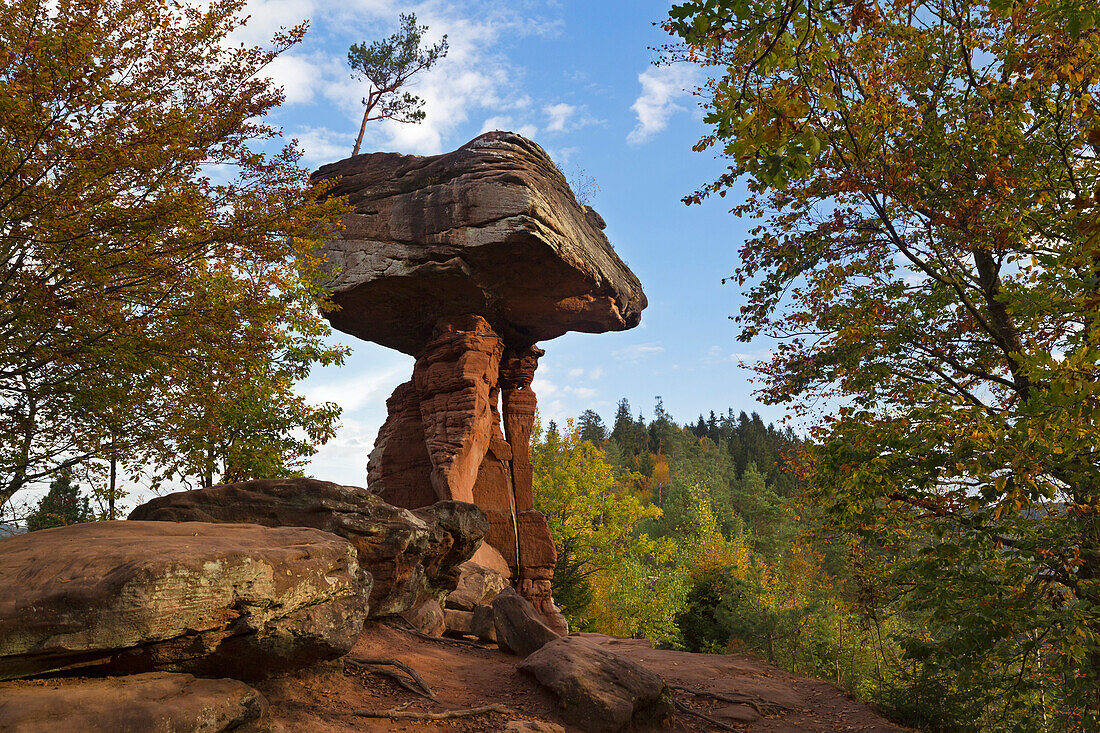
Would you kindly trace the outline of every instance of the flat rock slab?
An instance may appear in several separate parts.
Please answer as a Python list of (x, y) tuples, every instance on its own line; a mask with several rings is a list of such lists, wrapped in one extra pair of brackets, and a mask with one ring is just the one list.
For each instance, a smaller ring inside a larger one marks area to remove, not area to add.
[(430, 599), (455, 588), (460, 575), (459, 566), (472, 555), (489, 526), (484, 514), (474, 506), (457, 502), (443, 502), (414, 512), (388, 504), (364, 488), (305, 478), (291, 478), (248, 481), (159, 496), (133, 510), (130, 520), (250, 523), (272, 527), (287, 526), (311, 527), (342, 536), (355, 546), (360, 567), (373, 577), (369, 608), (370, 617), (403, 613)]
[(114, 678), (55, 680), (28, 682), (8, 682), (0, 685), (0, 729), (9, 733), (62, 733), (66, 731), (126, 733), (216, 733), (231, 730), (261, 717), (267, 708), (267, 702), (261, 694), (244, 683), (229, 679), (197, 679), (191, 675), (157, 672)]
[(585, 730), (602, 733), (616, 733), (638, 720), (652, 721), (668, 717), (672, 711), (669, 691), (661, 677), (633, 661), (577, 637), (566, 637), (549, 642), (527, 657), (517, 668), (533, 676), (557, 696), (564, 715), (571, 722)]
[(520, 348), (573, 331), (596, 333), (635, 327), (647, 302), (638, 279), (615, 253), (602, 230), (604, 222), (591, 208), (579, 206), (564, 177), (541, 147), (514, 133), (490, 131), (453, 152), (430, 157), (381, 153), (359, 155), (319, 168), (313, 179), (335, 181), (330, 196), (347, 196), (355, 211), (344, 217), (345, 231), (321, 250), (333, 275), (328, 287), (339, 309), (325, 314), (335, 328), (415, 356), (428, 341), (438, 320), (472, 313), (484, 316), (510, 347)]
[(122, 674), (162, 670), (251, 678), (341, 656), (353, 646), (365, 619), (369, 577), (360, 572), (354, 548), (344, 539), (317, 529), (230, 524), (113, 521), (71, 525), (0, 540), (0, 670), (0, 680), (86, 667)]

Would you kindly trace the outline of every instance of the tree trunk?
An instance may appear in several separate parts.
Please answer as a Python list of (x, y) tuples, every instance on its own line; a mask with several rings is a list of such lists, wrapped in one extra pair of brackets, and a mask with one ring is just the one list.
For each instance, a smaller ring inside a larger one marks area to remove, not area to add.
[(371, 90), (366, 101), (366, 106), (358, 135), (353, 148), (352, 156), (358, 155), (365, 130), (370, 114), (378, 99), (379, 94)]
[(109, 487), (108, 496), (108, 519), (113, 520), (117, 518), (115, 514), (116, 485), (117, 471), (117, 459), (113, 449), (110, 461)]

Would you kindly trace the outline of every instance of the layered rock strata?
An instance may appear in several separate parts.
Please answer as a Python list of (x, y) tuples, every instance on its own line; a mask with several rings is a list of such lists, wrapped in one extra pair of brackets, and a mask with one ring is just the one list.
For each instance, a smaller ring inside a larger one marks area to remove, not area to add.
[(342, 536), (355, 546), (360, 567), (373, 576), (369, 607), (371, 617), (401, 613), (456, 589), (460, 574), (459, 567), (470, 558), (489, 527), (482, 512), (469, 503), (439, 502), (415, 511), (390, 505), (366, 489), (306, 478), (284, 478), (247, 481), (182, 492), (155, 498), (131, 512), (130, 520), (250, 523), (272, 527), (287, 526), (311, 527)]
[(260, 693), (241, 682), (229, 679), (198, 679), (188, 674), (152, 672), (122, 677), (75, 680), (53, 680), (32, 684), (11, 682), (0, 684), (0, 729), (8, 733), (42, 733), (46, 731), (91, 731), (177, 733), (217, 733), (234, 730), (261, 717), (269, 705)]
[(353, 546), (338, 536), (312, 528), (181, 522), (103, 521), (42, 530), (0, 541), (0, 660), (0, 680), (88, 668), (110, 674), (130, 674), (159, 670), (251, 679), (341, 656), (351, 649), (363, 627), (370, 576), (360, 571)]
[(368, 487), (392, 504), (414, 508), (445, 500), (471, 501), (486, 512), (490, 525), (485, 540), (506, 567), (511, 582), (559, 634), (568, 630), (549, 593), (556, 556), (546, 519), (535, 510), (529, 444), (537, 402), (531, 386), (542, 351), (535, 344), (572, 331), (595, 333), (636, 327), (647, 302), (637, 278), (615, 253), (603, 231), (605, 223), (590, 207), (579, 205), (563, 176), (540, 146), (513, 133), (491, 132), (448, 154), (427, 157), (382, 153), (356, 156), (321, 168), (313, 178), (333, 183), (327, 195), (347, 197), (354, 210), (344, 217), (344, 234), (322, 246), (332, 276), (327, 286), (337, 309), (325, 313), (335, 328), (416, 356), (412, 380), (398, 387), (387, 402), (388, 414), (368, 463)]

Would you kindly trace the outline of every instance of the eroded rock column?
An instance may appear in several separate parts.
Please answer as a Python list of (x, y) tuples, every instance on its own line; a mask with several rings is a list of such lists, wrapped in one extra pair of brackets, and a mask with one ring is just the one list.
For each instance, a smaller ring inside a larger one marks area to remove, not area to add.
[(497, 381), (503, 343), (484, 318), (474, 314), (439, 320), (433, 338), (420, 353), (414, 366), (413, 381), (420, 399), (420, 409), (427, 451), (432, 466), (431, 483), (439, 499), (450, 499), (474, 503), (473, 490), (482, 461), (489, 447), (497, 420), (492, 398)]
[(387, 402), (388, 414), (368, 463), (368, 482), (372, 491), (394, 505), (414, 508), (449, 499), (475, 503), (473, 490), (483, 459), (496, 435), (503, 443), (496, 406), (498, 373), (503, 344), (484, 318), (474, 315), (439, 319), (433, 337), (418, 354), (411, 381), (399, 386)]
[(504, 430), (512, 451), (511, 471), (516, 511), (516, 533), (518, 549), (518, 571), (515, 584), (518, 592), (532, 603), (552, 629), (563, 635), (568, 633), (568, 624), (551, 598), (551, 582), (556, 561), (556, 550), (545, 516), (534, 508), (533, 485), (533, 471), (530, 459), (530, 440), (537, 404), (536, 396), (531, 387), (538, 360), (546, 352), (533, 346), (521, 351), (506, 350), (502, 359), (499, 378), (502, 396)]

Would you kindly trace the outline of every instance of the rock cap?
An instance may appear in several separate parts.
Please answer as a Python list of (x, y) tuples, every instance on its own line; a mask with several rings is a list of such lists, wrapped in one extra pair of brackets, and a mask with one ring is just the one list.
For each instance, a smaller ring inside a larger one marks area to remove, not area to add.
[(518, 349), (574, 331), (597, 333), (636, 327), (647, 302), (638, 279), (617, 255), (603, 232), (604, 220), (590, 207), (579, 205), (561, 173), (541, 146), (513, 132), (485, 133), (452, 152), (429, 157), (388, 153), (363, 154), (321, 167), (312, 178), (335, 181), (328, 196), (347, 196), (355, 210), (344, 217), (345, 232), (321, 248), (332, 276), (327, 286), (338, 309), (325, 315), (336, 329), (414, 355), (430, 340), (437, 321), (467, 314), (483, 315), (508, 346)]

